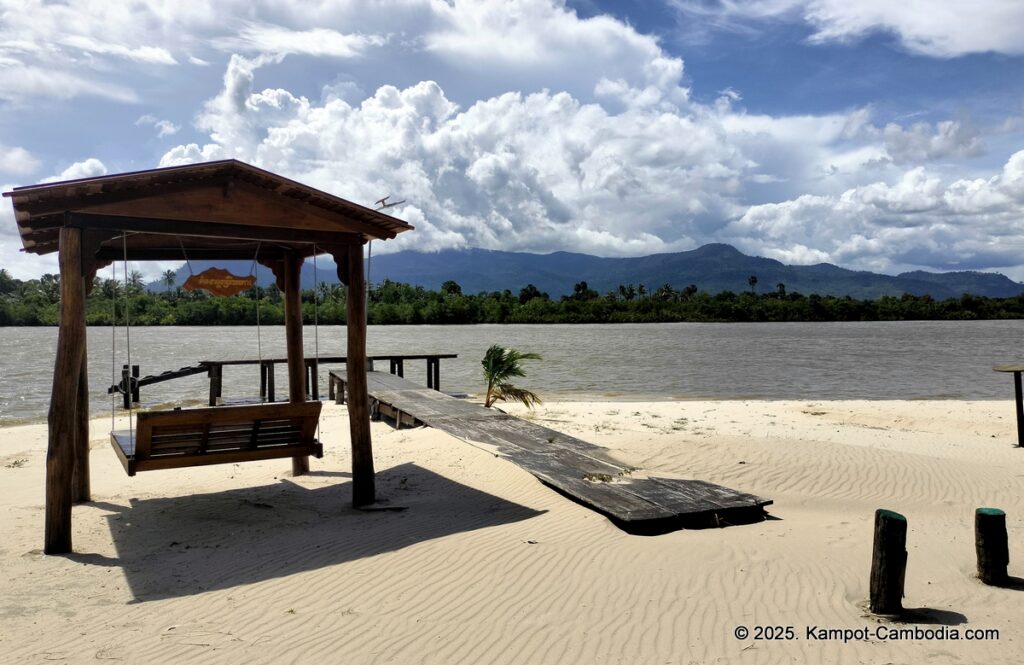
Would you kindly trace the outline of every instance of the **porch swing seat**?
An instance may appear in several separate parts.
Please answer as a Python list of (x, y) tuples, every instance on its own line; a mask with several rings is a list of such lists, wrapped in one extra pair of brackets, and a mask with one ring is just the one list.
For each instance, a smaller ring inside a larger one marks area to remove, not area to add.
[(133, 477), (137, 472), (303, 456), (323, 457), (322, 445), (315, 437), (322, 403), (316, 402), (280, 403), (142, 412), (137, 415), (135, 430), (111, 431), (111, 443), (128, 475)]

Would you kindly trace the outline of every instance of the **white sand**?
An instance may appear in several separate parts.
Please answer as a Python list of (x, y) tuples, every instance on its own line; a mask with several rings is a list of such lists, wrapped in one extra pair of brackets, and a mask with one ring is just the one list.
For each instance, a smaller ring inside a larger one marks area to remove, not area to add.
[[(327, 455), (303, 478), (287, 478), (287, 460), (125, 476), (106, 440), (110, 420), (93, 422), (93, 502), (74, 509), (74, 556), (41, 555), (46, 431), (39, 425), (0, 429), (0, 662), (393, 663), (923, 663), (1017, 663), (1024, 657), (1024, 591), (986, 587), (975, 578), (972, 511), (983, 504), (1008, 511), (1012, 575), (1024, 576), (1024, 450), (1017, 450), (1011, 402), (697, 402), (661, 403), (565, 403), (545, 405), (532, 416), (549, 426), (610, 448), (619, 459), (654, 474), (702, 479), (774, 499), (769, 522), (647, 537), (624, 534), (605, 518), (558, 495), (512, 464), (433, 429), (399, 430), (373, 424), (379, 495), (407, 511), (364, 514), (349, 508), (347, 421), (343, 407), (326, 406), (321, 422)], [(1000, 637), (987, 641), (815, 641), (806, 639), (806, 627), (875, 629), (880, 623), (865, 613), (874, 509), (896, 509), (910, 519), (905, 606), (959, 630), (996, 628)], [(737, 640), (733, 631), (738, 626), (794, 626), (794, 641)]]

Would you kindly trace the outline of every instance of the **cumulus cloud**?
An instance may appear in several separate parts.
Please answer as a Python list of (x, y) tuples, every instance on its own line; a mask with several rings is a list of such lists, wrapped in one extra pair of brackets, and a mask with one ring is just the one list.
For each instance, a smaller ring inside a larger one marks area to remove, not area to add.
[[(726, 87), (708, 104), (690, 97), (681, 60), (666, 53), (656, 39), (606, 15), (582, 19), (559, 0), (511, 0), (507, 3), (422, 0), (394, 0), (370, 5), (353, 0), (292, 4), (271, 0), (232, 0), (180, 3), (113, 3), (73, 0), (58, 5), (29, 0), (26, 11), (0, 26), (0, 99), (19, 100), (22, 94), (66, 98), (87, 94), (136, 103), (138, 80), (123, 72), (175, 74), (175, 63), (191, 63), (177, 75), (199, 82), (202, 96), (187, 100), (188, 110), (160, 111), (160, 116), (190, 114), (203, 139), (170, 147), (160, 160), (162, 166), (236, 157), (365, 204), (390, 193), (409, 202), (394, 212), (418, 227), (384, 248), (485, 247), (542, 252), (569, 249), (607, 255), (632, 255), (685, 249), (722, 240), (793, 262), (844, 261), (875, 269), (931, 256), (936, 262), (962, 225), (981, 241), (1010, 243), (1000, 224), (1020, 202), (1010, 196), (1019, 162), (1011, 160), (1002, 173), (978, 180), (950, 178), (946, 165), (991, 150), (968, 117), (909, 125), (875, 119), (871, 106), (824, 114), (777, 116), (747, 112), (740, 92)], [(727, 2), (701, 10), (754, 14), (760, 20), (807, 16), (823, 41), (867, 35), (852, 18), (845, 33), (831, 31), (841, 12), (811, 18), (810, 8), (832, 6), (825, 0), (764, 0), (754, 3)], [(299, 59), (331, 71), (293, 85), (279, 75)], [(160, 138), (176, 134), (178, 125), (147, 113), (136, 124), (153, 127)], [(86, 159), (69, 178), (105, 173), (102, 161)], [(891, 30), (890, 8), (881, 8), (874, 25)], [(224, 70), (219, 91), (211, 80), (219, 70), (198, 68), (211, 64)], [(398, 69), (402, 71), (402, 85), (381, 85)]]
[(975, 53), (994, 52), (1017, 56), (1024, 53), (1024, 3), (1007, 0), (948, 0), (941, 2), (926, 0), (860, 0), (853, 2), (846, 0), (717, 0), (709, 3), (703, 0), (672, 0), (672, 4), (686, 16), (718, 29), (738, 31), (754, 30), (766, 20), (803, 20), (815, 30), (809, 39), (812, 43), (851, 42), (879, 32), (891, 34), (910, 52), (933, 57), (949, 58)]
[[(686, 249), (709, 241), (730, 241), (743, 249), (793, 262), (830, 261), (878, 270), (928, 258), (931, 266), (952, 265), (943, 248), (959, 251), (964, 266), (995, 257), (966, 242), (952, 246), (953, 228), (966, 228), (976, 242), (1008, 242), (1017, 231), (1005, 223), (1024, 206), (1008, 194), (1024, 182), (1024, 157), (1014, 157), (994, 180), (949, 182), (922, 166), (897, 171), (897, 165), (979, 152), (978, 135), (962, 122), (873, 125), (870, 108), (823, 116), (775, 117), (745, 113), (735, 92), (707, 106), (672, 98), (673, 82), (662, 82), (664, 92), (651, 104), (649, 91), (627, 84), (607, 86), (606, 94), (618, 94), (624, 103), (614, 111), (564, 92), (506, 93), (460, 108), (436, 82), (426, 81), (402, 89), (385, 85), (359, 102), (330, 95), (315, 101), (282, 89), (259, 89), (255, 81), (266, 60), (235, 56), (226, 68), (221, 91), (205, 104), (196, 125), (210, 136), (207, 143), (177, 145), (164, 155), (161, 166), (235, 156), (367, 205), (389, 192), (410, 202), (394, 212), (418, 227), (382, 249), (476, 247), (541, 252), (568, 249), (606, 255), (633, 255)], [(746, 205), (742, 202), (752, 182), (796, 193), (780, 203)], [(876, 181), (864, 182), (865, 165), (874, 162)]]
[(783, 202), (752, 206), (725, 230), (722, 237), (742, 248), (768, 247), (767, 255), (796, 262), (825, 260), (843, 265), (885, 271), (917, 267), (948, 270), (1018, 267), (1024, 244), (1024, 230), (1019, 223), (1024, 206), (1024, 150), (1011, 155), (1000, 172), (984, 179), (959, 179), (948, 183), (921, 167), (908, 170), (893, 184), (879, 182), (852, 188), (836, 196), (803, 196)]
[(722, 128), (710, 119), (667, 107), (633, 106), (613, 115), (596, 103), (583, 103), (567, 93), (507, 93), (460, 109), (435, 82), (425, 81), (404, 89), (385, 85), (356, 106), (334, 96), (318, 103), (280, 89), (255, 90), (257, 62), (235, 55), (226, 70), (222, 92), (207, 102), (196, 123), (210, 135), (210, 143), (180, 145), (164, 154), (162, 166), (233, 155), (366, 204), (390, 192), (410, 201), (407, 211), (415, 211), (417, 232), (399, 243), (425, 248), (464, 246), (546, 251), (569, 247), (606, 254), (641, 253), (691, 246), (694, 220), (720, 220), (731, 205), (727, 199), (749, 162), (725, 140)]
[(106, 175), (108, 171), (106, 166), (98, 159), (92, 157), (82, 161), (73, 163), (57, 175), (48, 177), (42, 180), (43, 183), (56, 182), (79, 179), (96, 177)]

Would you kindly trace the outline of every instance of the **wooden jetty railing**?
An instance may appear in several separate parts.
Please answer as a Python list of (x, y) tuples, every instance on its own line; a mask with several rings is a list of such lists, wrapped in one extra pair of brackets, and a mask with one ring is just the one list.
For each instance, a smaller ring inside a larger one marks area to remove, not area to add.
[[(122, 393), (124, 409), (140, 401), (140, 387), (206, 372), (209, 381), (209, 406), (215, 406), (223, 402), (223, 372), (225, 366), (260, 365), (260, 401), (274, 402), (276, 397), (275, 365), (288, 363), (284, 357), (270, 359), (210, 360), (200, 361), (195, 365), (140, 378), (139, 365), (123, 366), (121, 382), (108, 387), (108, 394)], [(385, 355), (367, 356), (368, 370), (372, 371), (374, 361), (389, 361), (389, 372), (404, 378), (405, 361), (426, 360), (426, 371), (427, 387), (440, 391), (440, 359), (458, 358), (457, 354), (414, 354), (410, 355)], [(319, 364), (344, 364), (347, 360), (345, 356), (328, 356), (318, 358), (306, 358), (306, 392), (309, 399), (319, 400)], [(329, 381), (330, 398), (334, 399), (334, 384)]]

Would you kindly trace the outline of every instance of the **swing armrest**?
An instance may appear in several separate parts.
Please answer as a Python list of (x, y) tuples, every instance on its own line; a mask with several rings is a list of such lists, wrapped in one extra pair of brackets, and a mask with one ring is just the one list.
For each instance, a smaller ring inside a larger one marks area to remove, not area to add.
[(112, 446), (129, 476), (135, 476), (135, 437), (133, 432), (129, 430), (119, 430), (110, 432)]

